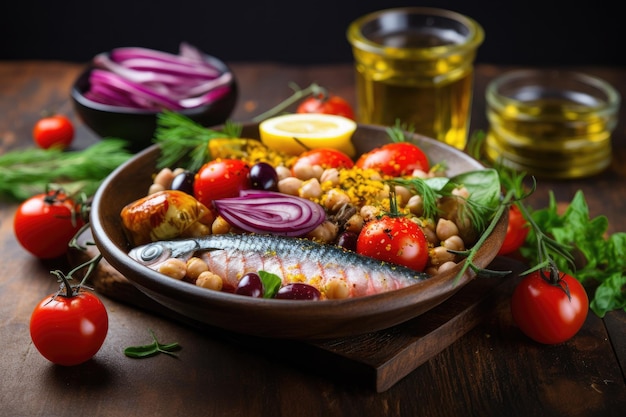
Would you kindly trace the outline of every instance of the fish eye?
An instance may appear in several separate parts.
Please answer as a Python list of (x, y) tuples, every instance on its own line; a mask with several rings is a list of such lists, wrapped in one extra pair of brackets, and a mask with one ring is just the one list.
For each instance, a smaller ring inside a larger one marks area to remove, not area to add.
[(156, 244), (151, 244), (143, 249), (139, 255), (140, 260), (144, 262), (148, 262), (153, 261), (159, 258), (163, 253), (163, 249), (162, 245)]

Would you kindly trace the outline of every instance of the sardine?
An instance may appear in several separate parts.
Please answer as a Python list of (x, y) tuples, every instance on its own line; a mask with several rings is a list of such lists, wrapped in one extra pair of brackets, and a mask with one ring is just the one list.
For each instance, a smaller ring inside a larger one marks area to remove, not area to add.
[(160, 264), (171, 258), (178, 258), (185, 261), (194, 256), (199, 256), (207, 262), (210, 271), (220, 276), (226, 285), (235, 289), (239, 279), (248, 272), (264, 271), (275, 274), (282, 279), (283, 285), (295, 282), (304, 282), (319, 289), (323, 298), (335, 298), (326, 292), (340, 284), (347, 290), (346, 297), (358, 297), (380, 293), (406, 287), (428, 278), (428, 274), (416, 271), (406, 267), (379, 261), (333, 245), (321, 244), (305, 238), (292, 238), (254, 234), (221, 234), (195, 238), (155, 242), (132, 249), (129, 253), (130, 257), (151, 269), (158, 270)]

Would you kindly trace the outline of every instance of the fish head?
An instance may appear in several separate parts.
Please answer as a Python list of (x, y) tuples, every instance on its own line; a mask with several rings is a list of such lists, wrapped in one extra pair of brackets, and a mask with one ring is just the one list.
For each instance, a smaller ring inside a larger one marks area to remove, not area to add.
[(174, 258), (180, 259), (185, 261), (192, 257), (194, 253), (198, 250), (199, 246), (198, 242), (194, 239), (186, 239), (182, 240), (158, 241), (133, 248), (128, 254), (134, 260), (152, 269), (157, 270), (160, 265), (169, 259)]

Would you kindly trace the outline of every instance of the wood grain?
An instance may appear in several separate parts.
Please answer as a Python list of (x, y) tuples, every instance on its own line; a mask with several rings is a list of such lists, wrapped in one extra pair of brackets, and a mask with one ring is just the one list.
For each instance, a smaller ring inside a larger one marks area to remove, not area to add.
[[(211, 329), (200, 329), (103, 296), (109, 315), (109, 333), (101, 351), (84, 366), (66, 368), (52, 366), (33, 348), (27, 327), (32, 309), (40, 299), (58, 288), (50, 269), (68, 269), (66, 260), (36, 261), (17, 244), (12, 231), (12, 220), (17, 204), (0, 200), (0, 336), (4, 345), (0, 363), (4, 384), (0, 385), (1, 415), (14, 416), (159, 416), (174, 415), (197, 416), (218, 415), (241, 416), (511, 416), (622, 416), (626, 407), (626, 312), (615, 311), (602, 319), (590, 313), (580, 333), (568, 342), (554, 346), (541, 346), (527, 339), (511, 320), (506, 295), (477, 325), (387, 389), (374, 389), (372, 379), (349, 377), (330, 359), (334, 354), (312, 356), (300, 345), (290, 347), (275, 341), (242, 339)], [(72, 80), (83, 66), (52, 61), (0, 62), (0, 153), (31, 145), (30, 130), (42, 109), (53, 108), (68, 113), (77, 124), (77, 147), (85, 146), (97, 140), (73, 115), (68, 94)], [(232, 65), (243, 88), (235, 117), (244, 121), (275, 104), (290, 91), (287, 84), (292, 80), (303, 86), (315, 81), (353, 100), (354, 81), (351, 66), (281, 66), (271, 63)], [(560, 202), (568, 201), (579, 188), (585, 192), (592, 216), (607, 215), (610, 232), (626, 231), (626, 167), (626, 107), (622, 105), (618, 126), (614, 135), (613, 164), (609, 171), (599, 176), (577, 181), (541, 181), (528, 203), (538, 208), (546, 203), (551, 189)], [(151, 342), (148, 329), (153, 329), (163, 342), (177, 341), (183, 346), (178, 358), (158, 356), (145, 360), (131, 360), (122, 354), (123, 347)], [(472, 121), (473, 129), (485, 129), (484, 88), (488, 81), (509, 68), (486, 66), (478, 67)], [(626, 70), (619, 68), (576, 68), (607, 79), (626, 97)], [(376, 361), (385, 362), (385, 350), (362, 367), (371, 371)], [(391, 334), (377, 340), (378, 345), (395, 341)], [(336, 351), (353, 346), (338, 344), (328, 346)]]

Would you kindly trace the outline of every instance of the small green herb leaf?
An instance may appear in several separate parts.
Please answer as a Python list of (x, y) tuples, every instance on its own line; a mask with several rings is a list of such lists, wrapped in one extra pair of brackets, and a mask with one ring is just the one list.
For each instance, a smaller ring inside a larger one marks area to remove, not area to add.
[(282, 281), (278, 275), (264, 271), (260, 270), (262, 271), (258, 271), (259, 276), (263, 284), (264, 288), (264, 298), (274, 298), (274, 297), (280, 288)]
[(177, 343), (163, 344), (159, 343), (154, 332), (150, 329), (150, 333), (153, 339), (153, 343), (147, 345), (135, 346), (128, 347), (124, 349), (124, 354), (129, 357), (134, 358), (144, 358), (156, 355), (156, 354), (161, 353), (167, 354), (175, 357), (177, 356), (174, 352), (180, 349), (180, 345)]

